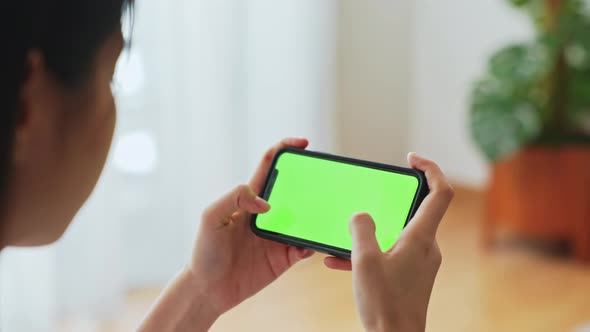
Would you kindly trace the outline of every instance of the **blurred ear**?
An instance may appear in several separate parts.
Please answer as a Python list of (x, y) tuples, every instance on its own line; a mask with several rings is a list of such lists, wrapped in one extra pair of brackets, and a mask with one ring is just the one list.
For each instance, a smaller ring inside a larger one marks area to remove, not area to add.
[(19, 107), (14, 135), (13, 158), (14, 163), (17, 164), (31, 160), (35, 152), (39, 148), (38, 143), (50, 139), (49, 135), (53, 133), (52, 126), (55, 122), (60, 98), (59, 89), (59, 85), (53, 76), (47, 69), (43, 54), (38, 50), (31, 50), (27, 57), (27, 70), (20, 90)]

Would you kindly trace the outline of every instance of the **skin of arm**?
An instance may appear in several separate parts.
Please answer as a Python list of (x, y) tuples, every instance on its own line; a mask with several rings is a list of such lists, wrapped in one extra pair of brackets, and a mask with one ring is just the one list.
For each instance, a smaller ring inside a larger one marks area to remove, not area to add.
[(255, 194), (261, 191), (269, 168), (276, 153), (284, 147), (307, 148), (308, 140), (299, 138), (287, 138), (267, 151), (250, 183), (239, 186), (214, 203), (203, 212), (200, 225), (191, 260), (164, 291), (139, 329), (142, 332), (164, 332), (207, 331), (217, 319), (221, 315), (261, 290), (274, 281), (296, 263), (313, 255), (312, 251), (289, 246), (257, 237), (250, 229), (249, 222), (251, 214), (268, 212), (270, 208), (269, 204)]

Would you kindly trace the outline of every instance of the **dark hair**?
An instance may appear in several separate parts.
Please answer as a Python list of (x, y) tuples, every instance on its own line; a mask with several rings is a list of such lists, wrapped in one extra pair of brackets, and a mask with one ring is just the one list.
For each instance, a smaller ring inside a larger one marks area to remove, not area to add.
[(31, 50), (36, 49), (42, 53), (47, 67), (59, 81), (68, 86), (76, 87), (84, 84), (90, 74), (94, 58), (101, 45), (119, 26), (122, 16), (126, 9), (131, 9), (133, 0), (2, 0), (0, 6), (0, 144), (0, 204), (5, 204), (4, 195), (9, 176), (16, 122), (19, 116), (21, 87), (27, 76), (27, 56)]

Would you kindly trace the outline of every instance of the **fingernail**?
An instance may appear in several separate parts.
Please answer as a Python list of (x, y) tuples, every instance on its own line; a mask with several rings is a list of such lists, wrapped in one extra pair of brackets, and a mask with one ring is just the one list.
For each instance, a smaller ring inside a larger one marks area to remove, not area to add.
[(366, 221), (371, 219), (370, 215), (368, 213), (364, 212), (359, 212), (361, 213), (356, 213), (352, 216), (351, 220), (355, 220)]
[(414, 156), (419, 157), (419, 155), (415, 152), (410, 152), (408, 155), (408, 157), (413, 157)]
[(307, 140), (306, 138), (302, 137), (291, 137), (289, 140), (289, 142), (293, 144), (296, 143), (301, 143), (299, 142)]
[(270, 209), (270, 205), (268, 202), (261, 198), (260, 197), (256, 197), (255, 202), (256, 206), (265, 211)]

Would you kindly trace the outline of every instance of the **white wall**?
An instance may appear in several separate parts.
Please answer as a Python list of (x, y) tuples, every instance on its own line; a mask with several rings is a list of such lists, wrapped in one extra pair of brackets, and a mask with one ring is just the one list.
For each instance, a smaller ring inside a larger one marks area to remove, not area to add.
[(371, 0), (367, 1), (344, 0), (340, 2), (338, 73), (338, 134), (339, 152), (369, 159), (405, 164), (405, 152), (416, 151), (439, 162), (448, 175), (454, 182), (472, 186), (481, 186), (486, 180), (486, 165), (480, 154), (472, 144), (467, 126), (468, 96), (472, 82), (483, 72), (488, 57), (494, 50), (510, 41), (525, 38), (531, 33), (527, 17), (508, 6), (507, 1), (497, 0), (461, 0), (447, 1), (427, 0), (405, 1), (400, 0), (384, 1)]
[[(334, 73), (335, 67), (334, 58), (337, 0), (250, 0), (245, 7), (247, 13), (243, 36), (244, 50), (243, 56), (244, 80), (243, 104), (238, 107), (243, 116), (241, 144), (245, 145), (247, 151), (258, 151), (248, 157), (248, 166), (252, 169), (257, 165), (262, 154), (268, 147), (269, 142), (277, 141), (286, 136), (301, 136), (309, 138), (311, 142), (310, 149), (329, 151), (333, 149), (333, 127)], [(243, 176), (250, 176), (249, 169)]]
[(509, 7), (507, 1), (491, 0), (456, 0), (452, 1), (420, 0), (415, 2), (415, 13), (413, 25), (411, 112), (412, 116), (410, 149), (420, 152), (438, 161), (452, 180), (469, 185), (481, 185), (486, 180), (486, 166), (484, 160), (471, 142), (467, 124), (467, 110), (469, 92), (474, 79), (483, 72), (489, 54), (510, 41), (526, 38), (530, 31), (527, 17)]
[(338, 152), (355, 157), (396, 164), (405, 163), (405, 156), (410, 136), (408, 106), (410, 63), (410, 37), (412, 1), (344, 0), (339, 2), (338, 65), (338, 94), (336, 123), (338, 130), (337, 134)]

